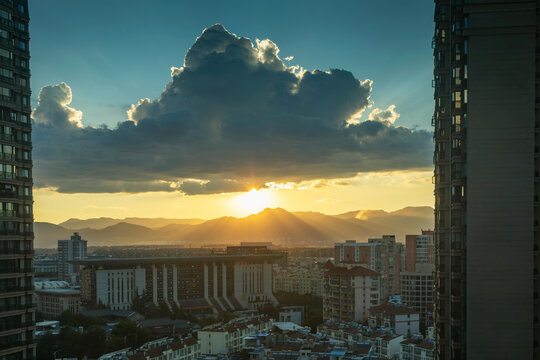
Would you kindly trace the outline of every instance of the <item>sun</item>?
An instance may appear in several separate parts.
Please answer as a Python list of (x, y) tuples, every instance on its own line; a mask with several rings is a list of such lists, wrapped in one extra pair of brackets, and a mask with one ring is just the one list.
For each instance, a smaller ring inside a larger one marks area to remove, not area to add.
[(263, 210), (268, 207), (271, 207), (274, 201), (271, 190), (265, 189), (256, 190), (255, 188), (250, 191), (237, 196), (234, 199), (234, 206), (243, 213), (248, 214), (254, 214), (259, 212)]

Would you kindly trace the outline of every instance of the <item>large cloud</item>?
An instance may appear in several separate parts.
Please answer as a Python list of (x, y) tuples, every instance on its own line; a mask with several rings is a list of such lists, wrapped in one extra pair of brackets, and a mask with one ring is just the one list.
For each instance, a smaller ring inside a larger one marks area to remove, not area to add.
[(279, 48), (269, 40), (256, 41), (255, 46), (250, 40), (230, 33), (219, 24), (204, 30), (187, 53), (182, 67), (172, 68), (172, 78), (157, 100), (142, 99), (128, 111), (128, 120), (120, 122), (116, 128), (102, 127), (81, 127), (82, 114), (68, 106), (71, 101), (71, 89), (64, 83), (43, 88), (40, 93), (38, 105), (34, 112), (34, 140), (35, 178), (37, 186), (57, 188), (61, 192), (116, 192), (181, 191), (187, 194), (202, 194), (243, 191), (270, 182), (296, 182), (308, 180), (352, 177), (361, 172), (408, 169), (429, 166), (431, 151), (431, 133), (395, 126), (392, 122), (396, 119), (394, 107), (387, 109), (388, 114), (375, 114), (367, 120), (351, 123), (347, 120), (365, 110), (370, 103), (371, 80), (360, 81), (347, 71), (334, 69), (327, 72), (286, 66), (279, 57)]

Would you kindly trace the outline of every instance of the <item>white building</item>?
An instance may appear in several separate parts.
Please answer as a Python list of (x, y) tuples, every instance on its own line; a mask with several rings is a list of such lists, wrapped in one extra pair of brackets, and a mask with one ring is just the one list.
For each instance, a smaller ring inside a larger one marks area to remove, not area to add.
[(419, 327), (420, 317), (419, 312), (403, 305), (382, 304), (371, 308), (370, 307), (369, 324), (372, 328), (391, 328), (395, 333), (400, 335), (415, 334), (419, 334)]
[(130, 309), (134, 299), (139, 296), (142, 296), (146, 286), (145, 275), (145, 270), (141, 268), (133, 269), (121, 269), (117, 270), (111, 269), (104, 269), (95, 271), (96, 281), (96, 293), (97, 303), (104, 305), (113, 310), (126, 310)]
[(198, 339), (201, 346), (201, 354), (214, 355), (222, 353), (242, 351), (244, 344), (244, 337), (265, 331), (269, 331), (273, 325), (273, 320), (267, 317), (258, 317), (260, 318), (242, 319), (238, 319), (222, 325), (216, 325), (207, 327), (198, 331)]
[(68, 281), (73, 284), (78, 282), (77, 279), (77, 273), (79, 269), (78, 265), (71, 264), (69, 261), (87, 259), (87, 241), (82, 239), (79, 233), (75, 232), (71, 237), (70, 240), (58, 240), (58, 279)]
[(287, 306), (285, 307), (281, 307), (279, 314), (279, 322), (290, 322), (294, 323), (298, 325), (302, 325), (304, 321), (304, 306)]
[(51, 288), (47, 289), (36, 289), (34, 294), (37, 310), (41, 312), (46, 319), (55, 319), (65, 311), (69, 311), (75, 314), (80, 312), (80, 291), (68, 288)]
[(274, 272), (273, 285), (274, 292), (292, 292), (300, 295), (309, 294), (320, 297), (324, 296), (323, 295), (324, 284), (323, 279), (323, 271), (316, 269), (308, 269), (302, 268), (294, 269), (289, 268), (285, 269), (280, 269)]

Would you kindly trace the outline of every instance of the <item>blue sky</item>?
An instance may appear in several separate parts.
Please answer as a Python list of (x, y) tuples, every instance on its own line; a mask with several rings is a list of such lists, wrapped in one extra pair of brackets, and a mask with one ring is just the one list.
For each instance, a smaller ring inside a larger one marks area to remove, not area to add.
[(295, 56), (289, 64), (297, 64), (309, 70), (337, 68), (350, 71), (360, 80), (368, 78), (374, 81), (372, 97), (376, 107), (384, 109), (394, 103), (401, 116), (397, 124), (429, 129), (433, 106), (431, 82), (432, 74), (432, 53), (430, 45), (433, 29), (433, 2), (428, 0), (402, 1), (287, 1), (179, 1), (175, 0), (131, 1), (116, 1), (30, 0), (32, 73), (33, 103), (35, 107), (39, 91), (43, 86), (66, 82), (73, 91), (72, 107), (82, 111), (84, 125), (113, 124), (126, 119), (125, 110), (141, 98), (157, 98), (170, 78), (170, 66), (180, 66), (187, 51), (205, 27), (220, 22), (232, 33), (252, 39), (270, 39), (279, 46), (281, 58)]

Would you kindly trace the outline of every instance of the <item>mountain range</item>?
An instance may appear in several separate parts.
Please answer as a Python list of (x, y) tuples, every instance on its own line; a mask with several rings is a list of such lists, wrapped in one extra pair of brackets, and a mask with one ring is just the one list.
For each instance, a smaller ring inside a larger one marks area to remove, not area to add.
[(267, 241), (282, 246), (332, 246), (334, 242), (352, 239), (365, 242), (369, 237), (379, 237), (384, 234), (395, 234), (398, 241), (404, 241), (405, 235), (420, 233), (421, 229), (433, 228), (433, 208), (426, 206), (421, 207), (408, 207), (392, 212), (380, 210), (359, 210), (336, 215), (328, 215), (316, 212), (289, 212), (281, 208), (265, 209), (259, 213), (242, 218), (222, 217), (210, 220), (194, 219), (138, 218), (113, 219), (115, 218), (71, 219), (57, 225), (45, 222), (34, 222), (35, 248), (53, 248), (57, 246), (57, 239), (67, 239), (75, 231), (79, 232), (84, 239), (88, 240), (88, 246), (147, 245), (173, 245), (181, 247), (198, 247), (202, 245), (221, 244), (234, 244), (251, 241)]

